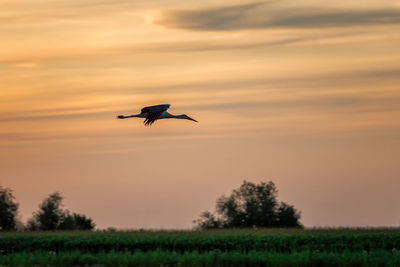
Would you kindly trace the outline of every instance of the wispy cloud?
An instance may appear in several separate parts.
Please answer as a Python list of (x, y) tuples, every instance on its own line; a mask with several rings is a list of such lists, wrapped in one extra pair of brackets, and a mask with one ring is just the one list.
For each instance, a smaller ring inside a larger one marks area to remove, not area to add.
[(40, 64), (36, 62), (22, 62), (20, 63), (16, 63), (15, 65), (16, 67), (29, 68), (33, 68), (38, 66)]
[[(120, 113), (130, 112), (134, 113), (140, 109), (142, 104), (137, 101), (145, 96), (152, 100), (161, 91), (168, 91), (170, 98), (175, 100), (171, 112), (174, 113), (176, 108), (187, 111), (230, 113), (237, 113), (244, 117), (254, 117), (255, 113), (261, 118), (268, 114), (302, 112), (336, 112), (340, 113), (359, 112), (382, 112), (399, 111), (400, 103), (400, 94), (384, 86), (377, 95), (376, 89), (367, 90), (369, 84), (388, 81), (392, 83), (399, 80), (400, 69), (382, 69), (380, 70), (362, 70), (350, 72), (329, 73), (304, 77), (295, 77), (255, 79), (236, 79), (217, 82), (195, 82), (143, 88), (93, 88), (93, 91), (88, 89), (79, 93), (79, 99), (90, 98), (94, 92), (101, 95), (98, 101), (76, 103), (72, 106), (64, 105), (57, 107), (45, 107), (41, 108), (25, 107), (17, 111), (0, 114), (0, 122), (28, 122), (49, 121), (58, 122), (72, 119), (76, 120), (103, 119), (111, 120)], [(112, 91), (116, 101), (104, 103), (100, 100)], [(366, 89), (352, 89), (355, 83), (358, 87), (365, 85)], [(66, 101), (71, 104), (75, 100)]]
[(39, 1), (31, 2), (31, 1), (23, 4), (19, 3), (18, 4), (12, 3), (5, 4), (5, 8), (0, 13), (0, 27), (3, 26), (28, 24), (45, 23), (64, 21), (71, 21), (84, 18), (103, 17), (114, 14), (124, 12), (128, 8), (132, 8), (136, 5), (127, 1), (60, 1), (56, 2), (52, 1)]
[(235, 5), (228, 5), (220, 7), (209, 8), (187, 9), (170, 10), (162, 12), (155, 20), (155, 23), (169, 28), (173, 28), (198, 31), (228, 31), (254, 29), (293, 28), (316, 28), (339, 27), (348, 27), (366, 25), (386, 25), (391, 24), (396, 25), (400, 25), (400, 9), (395, 8), (355, 9), (347, 9), (314, 7), (310, 6), (292, 7), (279, 5), (275, 2), (256, 2), (258, 3)]

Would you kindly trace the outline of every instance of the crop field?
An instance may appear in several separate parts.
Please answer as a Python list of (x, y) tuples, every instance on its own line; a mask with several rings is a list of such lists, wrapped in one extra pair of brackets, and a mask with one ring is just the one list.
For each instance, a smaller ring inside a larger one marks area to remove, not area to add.
[(390, 228), (380, 229), (298, 229), (294, 230), (278, 229), (225, 230), (205, 231), (127, 231), (109, 232), (105, 231), (87, 232), (66, 232), (6, 233), (0, 234), (0, 266), (400, 266), (400, 229)]

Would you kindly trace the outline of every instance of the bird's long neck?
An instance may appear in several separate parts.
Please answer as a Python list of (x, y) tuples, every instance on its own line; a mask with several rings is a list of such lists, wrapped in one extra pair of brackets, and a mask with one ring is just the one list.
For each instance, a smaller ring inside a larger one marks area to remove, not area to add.
[(185, 115), (181, 114), (183, 115), (173, 115), (167, 112), (164, 112), (162, 117), (165, 118), (170, 118), (181, 119), (185, 119)]
[(165, 119), (169, 118), (173, 118), (182, 119), (183, 118), (182, 115), (173, 115), (165, 111), (166, 112), (163, 112), (160, 116), (160, 118)]
[(182, 115), (175, 115), (175, 118), (180, 119), (186, 119), (186, 117), (183, 113)]

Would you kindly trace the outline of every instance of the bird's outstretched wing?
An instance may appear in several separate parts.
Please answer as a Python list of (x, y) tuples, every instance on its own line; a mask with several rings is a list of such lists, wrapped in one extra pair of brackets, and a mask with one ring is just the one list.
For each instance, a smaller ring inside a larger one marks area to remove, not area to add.
[(158, 105), (145, 107), (141, 109), (141, 114), (147, 114), (144, 123), (147, 127), (148, 126), (154, 123), (154, 121), (158, 119), (163, 112), (167, 110), (170, 106), (169, 104), (161, 104), (163, 105)]

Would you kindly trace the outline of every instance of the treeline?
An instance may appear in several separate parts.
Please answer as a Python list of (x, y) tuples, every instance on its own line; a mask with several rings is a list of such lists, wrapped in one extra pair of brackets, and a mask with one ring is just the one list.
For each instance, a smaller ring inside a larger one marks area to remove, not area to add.
[(278, 191), (274, 183), (270, 181), (269, 183), (262, 182), (255, 184), (250, 182), (244, 181), (240, 188), (233, 190), (229, 196), (221, 196), (216, 202), (216, 211), (213, 213), (206, 211), (201, 214), (200, 218), (194, 221), (198, 229), (248, 228), (271, 228), (275, 227), (286, 228), (302, 228), (300, 221), (301, 213), (292, 206), (284, 202), (279, 202), (277, 198)]
[(13, 231), (17, 230), (38, 231), (72, 230), (92, 230), (96, 226), (92, 219), (87, 217), (84, 215), (76, 213), (72, 213), (68, 210), (62, 209), (62, 202), (63, 198), (60, 192), (55, 192), (46, 198), (40, 203), (38, 211), (34, 212), (32, 217), (27, 222), (25, 225), (18, 219), (18, 211), (19, 205), (16, 201), (11, 189), (2, 187), (0, 185), (0, 231)]
[[(208, 211), (202, 213), (199, 219), (194, 221), (196, 229), (216, 229), (239, 228), (270, 228), (274, 227), (295, 228), (302, 228), (300, 221), (301, 214), (293, 206), (283, 202), (279, 202), (277, 198), (278, 190), (273, 182), (255, 184), (250, 182), (244, 181), (242, 185), (228, 196), (223, 196), (216, 200), (216, 211), (212, 213)], [(84, 215), (70, 212), (62, 209), (62, 202), (63, 198), (59, 192), (55, 192), (45, 199), (39, 206), (39, 210), (37, 210), (24, 226), (18, 219), (18, 203), (16, 202), (11, 190), (0, 186), (0, 230), (7, 231), (11, 231), (19, 229), (34, 231), (38, 230), (42, 231), (69, 230), (89, 230), (94, 229), (95, 225), (92, 219), (88, 218)]]

